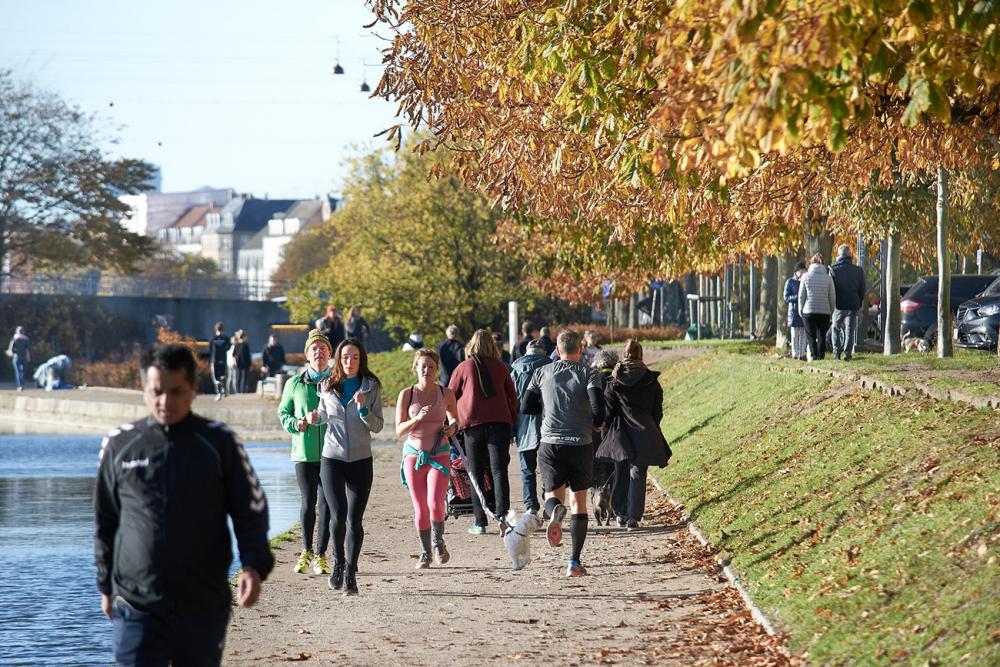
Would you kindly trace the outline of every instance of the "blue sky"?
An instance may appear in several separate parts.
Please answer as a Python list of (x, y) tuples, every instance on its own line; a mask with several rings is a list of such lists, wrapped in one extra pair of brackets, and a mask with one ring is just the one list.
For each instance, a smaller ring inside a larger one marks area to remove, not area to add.
[[(381, 49), (387, 42), (362, 27), (373, 18), (362, 0), (170, 0), (0, 0), (0, 66), (100, 116), (102, 129), (120, 141), (104, 144), (109, 154), (140, 158), (161, 166), (164, 191), (190, 190), (207, 185), (274, 197), (305, 197), (339, 191), (345, 172), (342, 159), (356, 146), (381, 145), (383, 140), (371, 136), (395, 123), (395, 104), (369, 98), (358, 90), (365, 76), (373, 89), (380, 75)], [(339, 61), (347, 73), (336, 77), (331, 72), (339, 57)], [(378, 29), (382, 38), (390, 34), (384, 27)]]

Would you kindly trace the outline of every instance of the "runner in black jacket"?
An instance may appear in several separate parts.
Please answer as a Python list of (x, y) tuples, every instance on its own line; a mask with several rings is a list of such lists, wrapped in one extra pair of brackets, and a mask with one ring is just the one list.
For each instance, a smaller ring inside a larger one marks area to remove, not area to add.
[(195, 393), (193, 355), (183, 346), (167, 345), (154, 347), (143, 356), (145, 395), (152, 416), (115, 428), (103, 442), (95, 498), (96, 520), (95, 548), (98, 584), (104, 610), (115, 623), (116, 658), (121, 664), (143, 662), (152, 657), (177, 664), (219, 664), (231, 602), (228, 573), (232, 558), (227, 516), (232, 518), (243, 568), (238, 583), (238, 604), (251, 606), (274, 563), (267, 540), (268, 512), (266, 498), (243, 447), (223, 424), (206, 420), (189, 412)]

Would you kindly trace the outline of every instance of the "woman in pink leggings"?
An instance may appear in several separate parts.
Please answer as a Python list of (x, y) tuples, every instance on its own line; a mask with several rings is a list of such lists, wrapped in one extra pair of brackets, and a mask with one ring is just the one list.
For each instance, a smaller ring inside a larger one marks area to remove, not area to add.
[(456, 397), (451, 390), (437, 384), (439, 357), (435, 351), (423, 347), (415, 353), (413, 367), (418, 383), (401, 391), (397, 400), (396, 417), (396, 433), (407, 436), (403, 449), (402, 474), (404, 483), (408, 487), (414, 509), (414, 521), (420, 537), (422, 550), (416, 569), (429, 568), (432, 559), (439, 564), (447, 563), (450, 557), (444, 542), (444, 522), (446, 514), (446, 495), (449, 479), (449, 446), (446, 439), (458, 430)]

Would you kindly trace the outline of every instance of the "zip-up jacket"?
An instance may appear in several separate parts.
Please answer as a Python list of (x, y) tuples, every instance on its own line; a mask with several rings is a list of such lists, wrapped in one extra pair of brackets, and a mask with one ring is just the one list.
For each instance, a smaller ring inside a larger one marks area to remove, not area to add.
[(308, 379), (308, 370), (291, 377), (284, 386), (283, 393), (277, 412), (282, 428), (292, 434), (291, 460), (295, 462), (319, 462), (326, 430), (326, 424), (310, 425), (304, 433), (297, 430), (295, 423), (319, 407), (318, 385)]
[(328, 391), (320, 391), (318, 411), (320, 423), (327, 425), (322, 452), (322, 457), (348, 462), (353, 462), (372, 457), (371, 439), (372, 433), (377, 433), (382, 430), (384, 424), (380, 384), (369, 377), (364, 377), (357, 393), (365, 394), (365, 407), (363, 416), (354, 395), (345, 407), (342, 403), (340, 393), (332, 388)]
[[(526, 392), (535, 370), (539, 367), (554, 363), (544, 354), (532, 353), (520, 357), (512, 364), (512, 377), (519, 402)], [(537, 414), (529, 415), (519, 411), (516, 427), (516, 437), (518, 451), (526, 451), (536, 449), (540, 442), (541, 415)]]
[(95, 497), (96, 526), (95, 549), (98, 588), (102, 593), (121, 597), (138, 609), (167, 615), (227, 607), (232, 599), (227, 575), (233, 558), (227, 516), (232, 518), (242, 565), (257, 571), (264, 580), (274, 565), (267, 537), (268, 511), (266, 498), (244, 448), (224, 425), (190, 414), (179, 423), (163, 427), (150, 417), (112, 429), (102, 446)]

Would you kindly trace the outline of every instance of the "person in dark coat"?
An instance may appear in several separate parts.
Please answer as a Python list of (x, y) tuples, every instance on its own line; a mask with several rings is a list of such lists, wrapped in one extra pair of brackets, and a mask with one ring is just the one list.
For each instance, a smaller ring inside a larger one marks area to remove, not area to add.
[(246, 332), (242, 329), (236, 331), (233, 338), (233, 356), (235, 361), (236, 375), (236, 393), (244, 393), (247, 391), (247, 385), (249, 373), (252, 363), (252, 357), (249, 346)]
[(867, 283), (864, 270), (853, 262), (849, 245), (840, 245), (838, 251), (838, 259), (828, 268), (833, 281), (836, 294), (836, 306), (832, 318), (833, 358), (850, 362), (854, 350), (860, 312), (864, 304), (867, 291)]
[(282, 369), (286, 362), (286, 356), (284, 348), (278, 341), (277, 336), (271, 335), (268, 340), (268, 344), (262, 352), (262, 371), (269, 377), (275, 376), (282, 372)]
[(615, 367), (605, 388), (607, 416), (597, 457), (615, 460), (615, 482), (613, 491), (612, 506), (619, 525), (631, 530), (638, 528), (644, 512), (647, 471), (649, 466), (666, 466), (671, 454), (669, 447), (660, 429), (662, 414), (663, 391), (658, 381), (659, 373), (651, 370), (642, 362), (642, 348), (638, 341), (631, 339), (625, 343), (621, 361)]
[(500, 354), (500, 359), (507, 367), (510, 371), (512, 362), (511, 355), (504, 347), (505, 342), (501, 334), (496, 332), (492, 334), (494, 342)]
[(544, 325), (540, 330), (540, 334), (539, 338), (545, 347), (546, 356), (552, 355), (555, 351), (556, 345), (550, 334), (550, 328)]
[(538, 338), (538, 329), (531, 320), (526, 320), (522, 322), (521, 330), (522, 332), (522, 337), (517, 343), (513, 352), (514, 359), (521, 358), (527, 354), (527, 347), (530, 342)]
[(209, 341), (210, 361), (213, 382), (215, 389), (215, 399), (220, 400), (226, 394), (227, 380), (227, 354), (231, 346), (230, 339), (224, 335), (224, 326), (222, 321), (216, 323), (214, 328), (215, 336)]
[(448, 386), (450, 381), (451, 375), (460, 363), (465, 360), (465, 346), (460, 337), (460, 329), (455, 325), (449, 325), (446, 330), (446, 340), (439, 345), (437, 351), (440, 358), (440, 384), (443, 386)]
[[(525, 509), (529, 512), (538, 512), (541, 508), (537, 492), (537, 455), (540, 442), (541, 416), (536, 414), (531, 415), (519, 412), (516, 425), (516, 441), (519, 454), (522, 483), (522, 493)], [(512, 377), (519, 404), (523, 397), (537, 368), (552, 363), (545, 353), (544, 345), (539, 341), (533, 341), (528, 344), (525, 355), (514, 361), (512, 365)]]
[(785, 283), (783, 297), (788, 306), (787, 320), (790, 332), (790, 351), (792, 358), (804, 361), (806, 357), (806, 349), (808, 344), (803, 321), (798, 308), (798, 294), (801, 276), (806, 270), (806, 264), (801, 261), (796, 263), (793, 275), (788, 278)]

